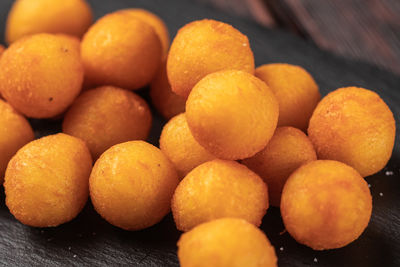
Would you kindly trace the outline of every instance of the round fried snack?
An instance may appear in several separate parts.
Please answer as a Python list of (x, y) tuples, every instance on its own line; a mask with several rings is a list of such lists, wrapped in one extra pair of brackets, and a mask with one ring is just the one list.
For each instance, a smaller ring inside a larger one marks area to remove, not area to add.
[(172, 210), (174, 219), (178, 230), (187, 231), (202, 223), (216, 219), (226, 217), (242, 218), (255, 225), (259, 226), (263, 217), (268, 209), (268, 190), (266, 185), (259, 176), (250, 170), (245, 166), (233, 161), (215, 159), (215, 160), (204, 163), (195, 168), (181, 181), (174, 194), (172, 201)]
[(282, 189), (286, 181), (292, 172), (302, 165), (311, 161), (317, 160), (317, 156), (312, 144), (306, 135), (301, 130), (291, 127), (278, 127), (270, 141), (264, 149), (252, 157), (242, 161), (242, 163), (255, 172), (263, 179), (268, 186), (270, 205), (279, 207), (280, 203)]
[(312, 76), (304, 69), (302, 67), (288, 64), (277, 64), (267, 64), (256, 68), (255, 75), (266, 83), (274, 93), (279, 103), (279, 115), (278, 126), (292, 126), (300, 129), (306, 131), (311, 116), (313, 111), (321, 98), (318, 87)]
[(191, 22), (180, 29), (172, 43), (168, 57), (167, 66), (168, 79), (174, 92), (182, 97), (187, 98), (190, 92), (197, 82), (207, 75), (221, 70), (230, 69), (242, 70), (254, 74), (254, 57), (247, 37), (230, 25), (218, 21), (205, 19), (203, 20)]
[(277, 258), (273, 247), (264, 233), (258, 228), (242, 219), (232, 218), (224, 218), (201, 224), (187, 233), (182, 234), (178, 242), (178, 256), (181, 267), (187, 267), (191, 266), (202, 267), (216, 266), (221, 267), (277, 267)]
[(0, 99), (0, 164), (0, 186), (3, 182), (3, 179), (6, 168), (9, 161), (16, 152), (23, 146), (34, 139), (34, 134), (32, 129), (30, 125), (26, 119), (15, 111), (9, 104)]
[(317, 160), (302, 166), (291, 175), (287, 181), (282, 192), (281, 206), (281, 212), (283, 221), (288, 232), (300, 243), (308, 246), (315, 250), (335, 249), (345, 246), (358, 238), (367, 226), (371, 217), (372, 207), (372, 198), (367, 184), (357, 171), (345, 164), (340, 162), (328, 160)]
[(163, 20), (159, 17), (153, 13), (147, 10), (137, 8), (134, 8), (130, 9), (124, 9), (116, 12), (119, 12), (127, 14), (143, 21), (147, 23), (152, 26), (155, 32), (158, 36), (161, 42), (163, 53), (162, 58), (166, 58), (166, 57), (168, 53), (170, 42), (169, 32), (167, 27)]
[(113, 225), (126, 230), (140, 230), (151, 226), (159, 222), (170, 210), (171, 198), (179, 180), (175, 169), (173, 165), (159, 149), (143, 141), (132, 141), (120, 144), (112, 147), (103, 154), (97, 161), (90, 177), (90, 194), (92, 202), (97, 212), (106, 220)]
[(205, 162), (215, 159), (215, 157), (198, 144), (196, 140), (193, 137), (187, 124), (186, 118), (184, 113), (183, 113), (171, 119), (163, 128), (160, 139), (160, 148), (164, 153), (172, 162), (175, 166), (181, 179), (182, 178), (195, 167)]
[(49, 34), (39, 34), (24, 38), (19, 41), (12, 44), (4, 53), (0, 60), (0, 90), (4, 98), (18, 111), (29, 117), (38, 118), (50, 118), (60, 114), (69, 106), (80, 92), (83, 80), (84, 70), (76, 44), (62, 36), (58, 36)]
[(186, 101), (181, 97), (177, 95), (172, 91), (167, 78), (165, 61), (158, 71), (155, 77), (150, 85), (150, 94), (151, 100), (153, 104), (157, 110), (164, 118), (169, 119), (185, 111), (185, 105)]
[(22, 37), (34, 34), (43, 33), (64, 33), (78, 37), (82, 37), (92, 23), (93, 17), (90, 6), (83, 0), (64, 0), (60, 1), (50, 0), (17, 0), (14, 3), (8, 16), (6, 27), (6, 39), (8, 43), (11, 43)]
[(210, 152), (219, 158), (234, 160), (247, 158), (252, 156), (264, 148), (272, 136), (276, 128), (279, 113), (278, 103), (274, 95), (265, 83), (252, 75), (243, 71), (229, 70), (209, 74), (199, 82), (193, 89), (186, 103), (186, 118), (191, 131), (195, 139)]
[(150, 110), (146, 102), (140, 97), (132, 92), (115, 87), (109, 86), (106, 86), (86, 91), (78, 97), (66, 114), (62, 126), (63, 132), (79, 138), (85, 141), (91, 151), (93, 158), (97, 159), (103, 152), (112, 146), (124, 142), (134, 140), (145, 140), (148, 136), (151, 127), (152, 117)]
[(11, 160), (6, 171), (4, 187), (5, 187), (6, 203), (11, 213), (22, 223), (30, 226), (39, 227), (48, 227), (57, 226), (67, 222), (75, 218), (85, 205), (88, 197), (88, 181), (92, 165), (92, 160), (88, 149), (83, 141), (77, 138), (63, 134), (56, 134), (33, 141), (21, 148)]
[(381, 98), (374, 92), (366, 89), (354, 87), (347, 87), (338, 89), (332, 92), (322, 99), (316, 108), (311, 118), (308, 130), (309, 137), (315, 148), (319, 159), (329, 159), (343, 162), (353, 167), (364, 177), (374, 174), (384, 168), (391, 156), (394, 145), (396, 127), (393, 115), (389, 108)]
[(128, 89), (138, 89), (150, 83), (159, 68), (161, 61), (162, 49), (160, 40), (151, 25), (126, 13), (115, 12), (107, 15), (98, 20), (88, 31), (83, 38), (81, 45), (81, 49), (82, 59), (85, 66), (86, 74), (89, 83), (100, 85), (112, 85)]

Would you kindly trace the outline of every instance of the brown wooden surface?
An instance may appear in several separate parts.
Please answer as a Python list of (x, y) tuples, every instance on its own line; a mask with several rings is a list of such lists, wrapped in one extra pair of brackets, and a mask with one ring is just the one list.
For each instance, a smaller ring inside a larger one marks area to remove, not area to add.
[(211, 4), (217, 7), (242, 16), (254, 19), (265, 26), (274, 27), (283, 27), (303, 37), (313, 41), (320, 48), (334, 52), (343, 56), (369, 62), (380, 66), (393, 72), (400, 74), (400, 0), (196, 0), (201, 2)]

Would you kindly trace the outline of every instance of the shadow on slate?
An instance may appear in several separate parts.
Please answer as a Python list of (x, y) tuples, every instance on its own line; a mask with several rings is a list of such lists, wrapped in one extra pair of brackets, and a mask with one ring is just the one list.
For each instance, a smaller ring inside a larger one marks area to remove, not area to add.
[[(180, 234), (175, 228), (171, 214), (167, 216), (161, 223), (151, 228), (137, 232), (129, 232), (113, 227), (100, 218), (89, 203), (81, 214), (71, 222), (55, 228), (45, 229), (36, 229), (22, 225), (12, 217), (4, 203), (4, 192), (1, 188), (0, 199), (0, 264), (14, 266), (42, 266), (53, 265), (76, 266), (111, 266), (119, 265), (142, 266), (179, 266), (176, 254), (176, 243)], [(286, 62), (303, 66), (315, 77), (323, 95), (337, 88), (345, 86), (360, 86), (374, 90), (379, 93), (392, 110), (397, 121), (400, 113), (400, 78), (373, 66), (340, 58), (324, 52), (296, 37), (282, 31), (266, 29), (251, 22), (243, 20), (182, 0), (159, 1), (153, 0), (90, 0), (96, 18), (118, 9), (132, 7), (146, 8), (162, 17), (166, 22), (173, 37), (180, 27), (193, 20), (205, 18), (212, 18), (232, 24), (249, 37), (255, 56), (257, 65), (274, 62)], [(367, 178), (373, 197), (373, 215), (369, 226), (360, 238), (345, 248), (328, 251), (314, 251), (295, 242), (284, 229), (278, 209), (270, 207), (261, 227), (267, 234), (275, 248), (279, 259), (279, 266), (395, 266), (400, 266), (400, 166), (399, 134), (391, 160), (385, 169), (376, 175)], [(60, 121), (46, 121), (30, 120), (38, 137), (60, 131)], [(150, 141), (157, 145), (163, 121), (156, 113)], [(4, 36), (4, 27), (7, 13), (12, 1), (2, 0), (0, 4), (1, 36)], [(147, 93), (144, 89), (140, 94), (148, 99)]]

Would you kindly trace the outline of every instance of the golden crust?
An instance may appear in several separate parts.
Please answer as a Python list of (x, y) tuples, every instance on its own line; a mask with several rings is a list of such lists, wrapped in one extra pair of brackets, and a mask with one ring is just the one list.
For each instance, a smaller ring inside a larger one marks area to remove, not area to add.
[(86, 91), (78, 97), (66, 114), (63, 123), (63, 132), (82, 139), (86, 142), (95, 160), (106, 150), (112, 146), (124, 142), (134, 140), (145, 140), (148, 136), (151, 127), (152, 117), (150, 110), (146, 102), (140, 97), (132, 92), (112, 86), (106, 86)]
[(329, 160), (314, 161), (302, 166), (291, 175), (287, 181), (282, 192), (281, 206), (281, 212), (283, 221), (287, 230), (299, 243), (304, 244), (316, 250), (321, 250), (339, 248), (345, 246), (358, 238), (367, 226), (371, 217), (372, 207), (372, 198), (367, 184), (357, 171), (343, 163)]
[(273, 247), (263, 232), (253, 225), (241, 219), (233, 218), (223, 218), (204, 223), (196, 227), (190, 231), (182, 235), (178, 242), (178, 256), (181, 267), (187, 267), (191, 266), (204, 267), (214, 266), (223, 267), (277, 267), (277, 258)]
[(266, 185), (259, 176), (243, 165), (236, 162), (217, 159), (202, 164), (194, 169), (181, 181), (174, 194), (172, 201), (172, 209), (173, 215), (177, 228), (182, 231), (187, 231), (199, 224), (212, 220), (225, 217), (235, 217), (244, 219), (257, 226), (261, 225), (261, 221), (268, 208), (268, 190)]
[(125, 230), (140, 230), (151, 226), (159, 222), (170, 210), (171, 199), (174, 191), (178, 183), (178, 177), (175, 169), (173, 165), (164, 155), (159, 149), (143, 141), (132, 141), (116, 145), (107, 150), (97, 161), (92, 171), (90, 178), (90, 194), (93, 205), (97, 212), (106, 220), (110, 223)]
[(236, 69), (245, 71), (254, 74), (254, 57), (247, 37), (230, 25), (218, 21), (206, 19), (192, 22), (181, 28), (172, 43), (168, 57), (167, 66), (168, 79), (174, 92), (182, 97), (187, 98), (190, 92), (197, 82), (207, 75), (217, 71), (228, 69)]
[(11, 160), (7, 168), (4, 183), (6, 198), (6, 205), (17, 220), (27, 225), (37, 227), (44, 227), (57, 226), (67, 222), (75, 218), (85, 205), (88, 197), (88, 181), (92, 165), (92, 160), (88, 149), (83, 141), (77, 138), (63, 134), (56, 134), (33, 141), (22, 147)]
[(381, 98), (374, 92), (366, 89), (354, 87), (348, 87), (335, 90), (322, 99), (316, 108), (311, 118), (308, 130), (309, 137), (315, 148), (319, 159), (330, 159), (343, 162), (355, 168), (363, 177), (371, 175), (383, 169), (389, 160), (391, 156), (394, 145), (396, 127), (393, 115), (389, 108)]
[(4, 53), (0, 59), (0, 90), (3, 96), (16, 110), (29, 117), (38, 118), (49, 118), (54, 117), (64, 112), (77, 96), (80, 92), (83, 80), (84, 71), (79, 52), (75, 43), (68, 40), (64, 37), (50, 34), (40, 34), (23, 38), (17, 42), (13, 43)]
[(246, 72), (234, 70), (226, 70), (211, 74), (202, 79), (193, 89), (186, 103), (186, 116), (189, 127), (196, 141), (217, 157), (225, 159), (234, 160), (250, 157), (257, 153), (265, 147), (275, 131), (278, 119), (278, 103), (274, 95), (265, 83), (252, 75)]
[(316, 153), (311, 142), (305, 134), (301, 130), (291, 127), (278, 127), (270, 141), (264, 149), (252, 157), (242, 161), (242, 163), (258, 174), (265, 182), (268, 186), (270, 203), (273, 206), (279, 206), (280, 204), (281, 193), (284, 185), (291, 173), (304, 164), (317, 159)]

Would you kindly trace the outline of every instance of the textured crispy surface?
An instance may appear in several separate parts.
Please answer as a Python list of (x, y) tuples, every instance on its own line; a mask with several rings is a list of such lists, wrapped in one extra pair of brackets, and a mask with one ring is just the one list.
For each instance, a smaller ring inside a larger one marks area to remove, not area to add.
[(345, 246), (358, 238), (367, 226), (371, 217), (372, 207), (372, 197), (366, 182), (357, 171), (345, 164), (340, 162), (327, 160), (314, 161), (302, 166), (291, 175), (284, 187), (281, 202), (281, 212), (283, 221), (287, 230), (298, 242), (306, 245), (316, 250), (333, 249)]
[(374, 92), (366, 89), (354, 87), (336, 89), (321, 100), (314, 112), (310, 121), (308, 132), (310, 139), (314, 145), (319, 159), (329, 159), (341, 161), (355, 168), (363, 177), (371, 175), (383, 169), (389, 160), (391, 156), (394, 145), (396, 127), (393, 115), (389, 108), (381, 98)]
[(6, 39), (9, 44), (24, 36), (40, 33), (63, 33), (76, 36), (80, 38), (87, 31), (93, 20), (92, 12), (90, 6), (83, 0), (64, 0), (60, 1), (54, 0), (16, 0), (8, 16), (6, 27)]
[(267, 64), (256, 68), (255, 75), (266, 83), (274, 93), (279, 103), (279, 115), (278, 126), (292, 126), (300, 129), (306, 131), (311, 116), (313, 111), (321, 98), (318, 86), (311, 75), (304, 69), (302, 67), (288, 64), (277, 64)]
[(107, 15), (98, 20), (88, 31), (85, 35), (82, 41), (81, 46), (82, 59), (85, 66), (86, 74), (87, 78), (91, 83), (99, 85), (112, 85), (127, 89), (138, 89), (150, 83), (160, 65), (162, 52), (161, 42), (156, 33), (151, 25), (128, 14), (116, 12)]
[(200, 165), (194, 169), (181, 181), (174, 194), (172, 201), (172, 209), (173, 215), (177, 228), (182, 231), (187, 231), (199, 224), (222, 217), (235, 217), (244, 219), (257, 226), (261, 225), (261, 221), (268, 208), (268, 190), (266, 185), (259, 176), (243, 165), (233, 161), (221, 160), (217, 159)]
[(152, 26), (155, 32), (158, 36), (161, 42), (162, 48), (163, 54), (162, 52), (162, 57), (163, 59), (167, 57), (168, 49), (169, 51), (170, 39), (169, 32), (167, 27), (163, 20), (155, 14), (147, 10), (143, 9), (135, 8), (131, 8), (133, 9), (125, 9), (118, 12), (120, 12), (125, 13), (138, 19), (142, 20), (142, 21), (147, 23)]
[(266, 183), (268, 185), (270, 205), (279, 207), (280, 203), (282, 189), (286, 181), (292, 172), (302, 165), (309, 162), (317, 159), (316, 153), (311, 142), (305, 134), (298, 129), (291, 127), (278, 127), (270, 141), (264, 149), (252, 157), (242, 161), (242, 163), (258, 174)]
[(161, 66), (153, 80), (150, 85), (150, 94), (151, 100), (153, 104), (157, 110), (164, 118), (169, 119), (185, 111), (185, 99), (180, 96), (176, 95), (171, 89), (167, 76), (166, 69), (166, 62), (163, 62)]
[(201, 146), (197, 142), (193, 137), (187, 124), (185, 113), (182, 113), (171, 119), (163, 128), (160, 138), (160, 148), (168, 158), (172, 161), (176, 168), (181, 179), (182, 178), (195, 167), (205, 162), (215, 159), (215, 157)]
[(9, 104), (0, 99), (0, 166), (0, 184), (3, 182), (4, 174), (8, 163), (12, 156), (24, 145), (34, 139), (34, 134), (32, 129), (30, 125), (26, 119), (21, 115), (16, 112)]
[(246, 158), (252, 156), (264, 148), (272, 136), (276, 128), (278, 117), (278, 103), (274, 95), (265, 83), (252, 75), (243, 71), (231, 70), (226, 70), (211, 74), (202, 79), (193, 89), (186, 103), (186, 117), (191, 131), (195, 139), (205, 148), (219, 158), (234, 160)]
[(0, 44), (0, 58), (6, 49), (3, 45)]
[(183, 234), (178, 242), (178, 256), (181, 267), (245, 267), (277, 267), (277, 258), (273, 247), (263, 232), (253, 225), (241, 219), (233, 218), (224, 218), (201, 224), (188, 232)]
[(119, 144), (112, 147), (103, 154), (96, 163), (90, 177), (90, 194), (92, 202), (97, 212), (110, 223), (126, 230), (140, 230), (151, 226), (159, 222), (170, 210), (171, 199), (174, 191), (178, 183), (178, 177), (175, 169), (173, 165), (159, 149), (143, 141), (131, 141), (125, 143)]
[(92, 165), (92, 160), (88, 149), (82, 140), (63, 134), (58, 134), (49, 136), (30, 142), (18, 151), (16, 155), (11, 159), (6, 171), (4, 187), (6, 195), (6, 203), (10, 211), (18, 220), (24, 224), (37, 227), (43, 227), (56, 226), (69, 221), (76, 217), (78, 213), (83, 209), (88, 197), (88, 181)]
[(148, 136), (151, 127), (152, 117), (150, 110), (146, 102), (139, 96), (129, 91), (115, 87), (109, 86), (106, 86), (86, 91), (78, 97), (66, 114), (63, 123), (63, 132), (82, 139), (86, 142), (95, 160), (106, 150), (112, 146), (124, 142), (134, 140), (145, 140)]
[(206, 20), (195, 21), (186, 25), (179, 30), (172, 43), (168, 57), (167, 66), (168, 77), (173, 91), (183, 97), (187, 98), (190, 92), (197, 82), (207, 75), (214, 72), (227, 69), (236, 69), (246, 71), (252, 74), (254, 73), (254, 57), (249, 42), (248, 38), (230, 25), (219, 21), (204, 19)]
[(83, 67), (76, 44), (68, 40), (64, 37), (50, 34), (39, 34), (29, 37), (23, 38), (17, 42), (13, 43), (4, 53), (0, 60), (0, 90), (3, 96), (14, 108), (28, 117), (39, 118), (49, 118), (61, 114), (70, 105), (81, 90), (84, 72)]

